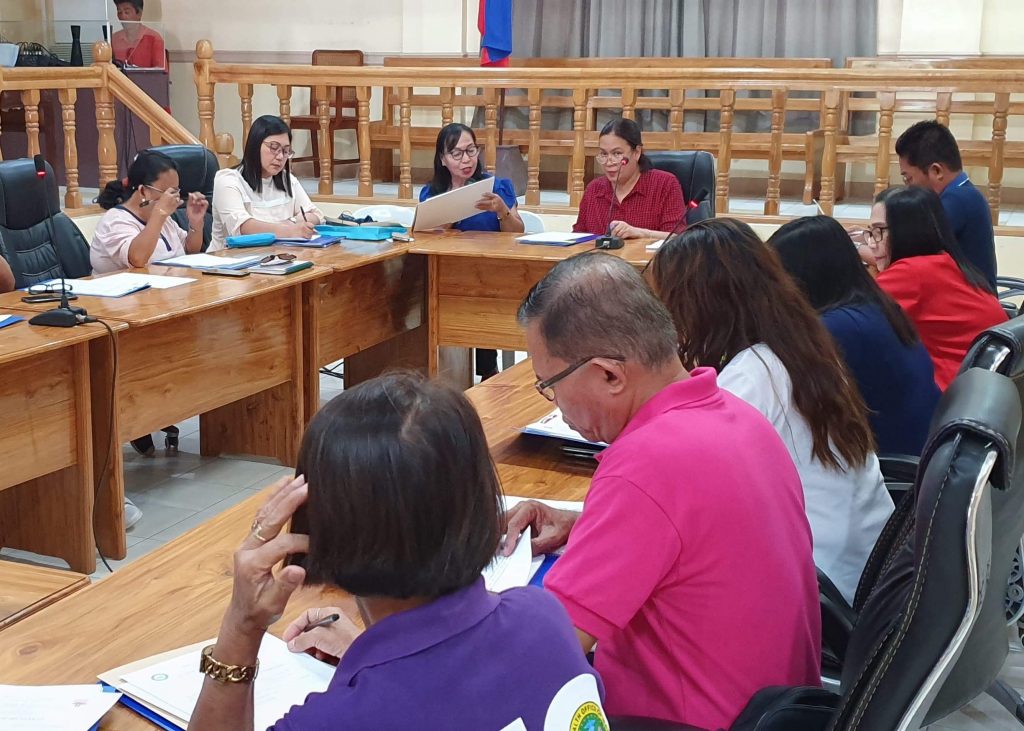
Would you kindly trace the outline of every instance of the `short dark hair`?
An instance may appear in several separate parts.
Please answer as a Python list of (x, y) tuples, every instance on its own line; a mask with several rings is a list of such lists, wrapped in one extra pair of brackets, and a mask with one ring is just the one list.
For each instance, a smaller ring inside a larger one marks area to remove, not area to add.
[[(267, 137), (286, 133), (290, 144), (292, 140), (292, 132), (288, 125), (279, 117), (272, 115), (263, 115), (253, 121), (247, 137), (242, 160), (238, 167), (240, 174), (252, 190), (258, 193), (262, 192), (262, 173), (261, 148)], [(283, 191), (290, 197), (292, 196), (290, 160), (286, 159), (284, 169), (272, 178), (274, 187)]]
[(336, 396), (313, 417), (302, 440), (296, 472), (305, 476), (310, 489), (305, 510), (310, 542), (305, 564), (307, 584), (333, 584), (355, 595), (400, 598), (442, 596), (472, 584), (493, 559), (500, 540), (499, 514), (502, 504), (501, 488), (477, 412), (461, 392), (413, 372), (388, 374), (363, 383)]
[(925, 170), (934, 163), (942, 164), (952, 172), (959, 172), (963, 166), (960, 152), (956, 140), (947, 127), (934, 120), (926, 120), (914, 124), (902, 133), (896, 141), (895, 148), (897, 155), (914, 167)]
[(652, 367), (660, 366), (677, 358), (675, 330), (669, 313), (633, 266), (622, 259), (604, 252), (585, 252), (559, 262), (529, 292), (519, 308), (518, 319), (523, 327), (532, 321), (539, 321), (541, 334), (551, 355), (571, 363), (593, 356), (616, 356)]
[(886, 318), (900, 341), (907, 346), (914, 345), (919, 339), (913, 324), (897, 303), (880, 288), (864, 266), (843, 226), (828, 215), (802, 217), (785, 223), (766, 242), (775, 248), (783, 266), (801, 289), (813, 307), (820, 313), (847, 306), (869, 305), (878, 309)]
[(973, 265), (960, 248), (938, 195), (929, 189), (919, 186), (893, 186), (876, 195), (875, 202), (885, 206), (891, 264), (906, 258), (946, 253), (954, 260), (968, 282), (974, 287), (995, 294), (993, 287), (981, 272)]
[[(611, 134), (619, 137), (626, 141), (630, 146), (634, 150), (643, 145), (640, 125), (633, 120), (625, 118), (617, 118), (606, 123), (600, 131), (599, 138)], [(645, 153), (641, 153), (637, 163), (640, 171), (645, 172), (653, 168), (653, 164)]]
[(135, 10), (141, 14), (144, 9), (144, 0), (114, 0), (115, 7), (124, 4), (129, 4), (133, 6)]
[(162, 173), (168, 170), (178, 170), (175, 161), (165, 154), (154, 150), (143, 150), (137, 154), (128, 169), (128, 176), (122, 180), (113, 180), (106, 185), (96, 199), (96, 203), (105, 209), (110, 209), (126, 201), (140, 186), (152, 184)]
[[(443, 155), (450, 152), (456, 147), (463, 133), (468, 133), (476, 145), (476, 138), (473, 129), (461, 123), (450, 123), (440, 130), (436, 140), (434, 163), (434, 174), (429, 186), (429, 195), (432, 196), (448, 192), (451, 186), (451, 173), (443, 163)], [(482, 163), (482, 157), (478, 157), (476, 168), (468, 180), (474, 182), (485, 178)]]

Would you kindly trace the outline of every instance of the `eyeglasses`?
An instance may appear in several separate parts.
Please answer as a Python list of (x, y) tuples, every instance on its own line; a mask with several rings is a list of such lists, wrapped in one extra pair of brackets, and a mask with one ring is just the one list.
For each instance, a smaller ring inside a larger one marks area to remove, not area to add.
[(274, 142), (264, 142), (264, 146), (271, 152), (274, 159), (280, 155), (287, 159), (290, 159), (294, 157), (295, 152), (293, 148), (289, 146), (282, 146), (278, 143)]
[(620, 356), (602, 356), (596, 355), (587, 357), (569, 366), (547, 380), (542, 381), (538, 379), (534, 386), (538, 392), (546, 399), (553, 402), (556, 398), (553, 386), (596, 358), (604, 358), (624, 362), (624, 358)]
[(601, 151), (595, 156), (598, 163), (603, 165), (609, 162), (618, 163), (627, 157), (627, 154), (621, 153), (609, 153)]
[(467, 157), (473, 159), (477, 158), (481, 151), (482, 146), (478, 145), (471, 145), (465, 148), (454, 148), (446, 152), (454, 161), (461, 161)]
[(51, 283), (43, 283), (30, 285), (27, 290), (29, 295), (44, 294), (57, 294), (62, 292), (69, 293), (73, 292), (73, 285), (66, 283), (55, 282)]
[(881, 243), (887, 235), (889, 229), (887, 225), (875, 225), (868, 228), (867, 234), (874, 242)]
[(279, 254), (271, 254), (266, 256), (259, 260), (259, 264), (262, 265), (270, 264), (276, 261), (285, 262), (293, 261), (296, 259), (296, 255), (291, 253), (281, 253)]

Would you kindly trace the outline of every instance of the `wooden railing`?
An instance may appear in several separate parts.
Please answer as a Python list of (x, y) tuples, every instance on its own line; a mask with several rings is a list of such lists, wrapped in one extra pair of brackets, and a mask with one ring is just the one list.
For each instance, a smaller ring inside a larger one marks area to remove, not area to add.
[[(527, 108), (530, 126), (514, 141), (525, 149), (528, 171), (527, 204), (539, 202), (540, 156), (559, 151), (569, 157), (570, 206), (576, 207), (583, 193), (587, 160), (597, 149), (597, 133), (589, 111), (599, 107), (620, 110), (624, 117), (634, 116), (639, 109), (665, 109), (668, 113), (668, 131), (644, 131), (647, 149), (709, 149), (717, 158), (716, 198), (719, 211), (727, 211), (732, 160), (758, 152), (768, 165), (765, 213), (779, 212), (781, 168), (785, 153), (784, 118), (793, 107), (817, 109), (820, 116), (820, 204), (829, 213), (835, 204), (838, 141), (841, 103), (855, 93), (871, 93), (881, 100), (876, 143), (871, 155), (877, 186), (888, 180), (893, 156), (893, 105), (899, 96), (909, 92), (945, 98), (958, 93), (993, 95), (991, 102), (978, 101), (970, 112), (993, 114), (991, 140), (984, 141), (988, 154), (988, 194), (993, 210), (998, 210), (1003, 175), (1009, 94), (1024, 91), (1024, 69), (992, 70), (967, 69), (697, 68), (686, 70), (659, 68), (480, 68), (346, 67), (222, 64), (214, 61), (212, 45), (202, 40), (197, 46), (196, 74), (201, 140), (211, 146), (215, 137), (214, 91), (217, 84), (234, 84), (238, 87), (244, 134), (251, 123), (254, 86), (269, 85), (276, 89), (281, 117), (289, 118), (292, 89), (309, 86), (317, 105), (321, 143), (328, 133), (329, 98), (335, 87), (352, 87), (356, 91), (359, 147), (358, 197), (373, 199), (372, 156), (391, 131), (370, 116), (371, 100), (396, 95), (398, 112), (395, 128), (399, 158), (399, 199), (412, 200), (412, 149), (427, 136), (432, 146), (437, 127), (417, 127), (412, 124), (413, 112), (429, 109), (437, 113), (437, 125), (454, 120), (456, 108), (483, 109), (482, 139), (486, 169), (494, 170), (498, 135), (497, 112), (500, 89), (524, 90), (505, 99), (505, 104)], [(718, 112), (718, 130), (710, 132), (683, 132), (683, 115), (695, 101), (686, 94), (696, 91), (705, 94), (698, 108)], [(541, 114), (548, 105), (566, 105), (566, 92), (572, 111), (572, 129), (560, 132), (541, 130)], [(770, 112), (771, 126), (768, 132), (745, 132), (734, 128), (735, 114), (744, 108)], [(322, 159), (319, 193), (333, 193), (333, 167)], [(466, 88), (481, 90), (473, 95), (457, 93)], [(761, 92), (757, 98), (744, 98), (745, 92)], [(440, 90), (435, 93), (420, 93), (423, 87)], [(803, 155), (805, 140), (801, 134), (799, 145)], [(322, 157), (329, 146), (320, 143)]]
[[(20, 91), (25, 117), (25, 130), (27, 141), (27, 155), (31, 157), (40, 152), (40, 97), (43, 90), (56, 90), (59, 99), (64, 137), (63, 158), (66, 176), (65, 207), (80, 208), (82, 203), (79, 181), (79, 159), (76, 133), (79, 126), (95, 122), (98, 133), (98, 147), (99, 183), (101, 187), (118, 175), (118, 152), (115, 140), (114, 100), (120, 102), (150, 127), (150, 144), (187, 143), (198, 144), (197, 138), (127, 78), (111, 61), (111, 49), (106, 43), (98, 42), (93, 47), (94, 62), (92, 66), (77, 68), (0, 68), (0, 92)], [(95, 119), (80, 120), (76, 118), (76, 106), (79, 90), (91, 89), (95, 97)]]

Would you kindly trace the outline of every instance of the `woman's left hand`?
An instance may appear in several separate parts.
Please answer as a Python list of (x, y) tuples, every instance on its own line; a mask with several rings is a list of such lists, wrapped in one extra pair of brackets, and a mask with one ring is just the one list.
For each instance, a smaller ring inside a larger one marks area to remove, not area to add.
[(507, 216), (510, 209), (501, 197), (494, 193), (484, 193), (480, 200), (478, 200), (475, 207), (480, 210), (485, 211), (490, 211), (494, 213), (500, 218)]
[(187, 205), (187, 216), (192, 227), (201, 229), (205, 220), (205, 215), (209, 208), (209, 202), (202, 193), (194, 192), (189, 194)]
[(626, 239), (643, 237), (645, 234), (636, 228), (623, 221), (616, 220), (611, 222), (610, 229), (611, 235)]
[(307, 488), (304, 477), (284, 478), (277, 483), (271, 496), (258, 512), (251, 531), (234, 555), (234, 581), (232, 598), (224, 620), (225, 624), (245, 635), (262, 635), (265, 630), (280, 618), (292, 593), (301, 585), (305, 577), (305, 570), (299, 566), (285, 566), (274, 575), (273, 568), (290, 554), (308, 552), (308, 536), (282, 532), (295, 511), (307, 499)]

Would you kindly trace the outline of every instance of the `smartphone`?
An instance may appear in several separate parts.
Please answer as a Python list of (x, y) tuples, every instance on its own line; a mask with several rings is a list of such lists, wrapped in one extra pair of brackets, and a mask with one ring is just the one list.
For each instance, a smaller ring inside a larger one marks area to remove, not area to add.
[(411, 236), (406, 234), (395, 233), (390, 236), (394, 241), (406, 243), (416, 241)]
[(238, 277), (244, 277), (249, 276), (250, 272), (246, 270), (242, 270), (219, 268), (197, 268), (204, 274), (217, 276)]
[[(31, 304), (42, 303), (59, 302), (63, 299), (59, 293), (45, 293), (39, 294), (28, 295), (21, 298), (22, 302)], [(77, 300), (77, 295), (72, 294), (68, 294), (67, 299), (68, 301)]]
[[(296, 509), (292, 516), (288, 532), (292, 533), (309, 535), (309, 526), (307, 510), (307, 505), (303, 504)], [(284, 565), (295, 565), (305, 567), (306, 553), (296, 553), (287, 555), (284, 561)]]

